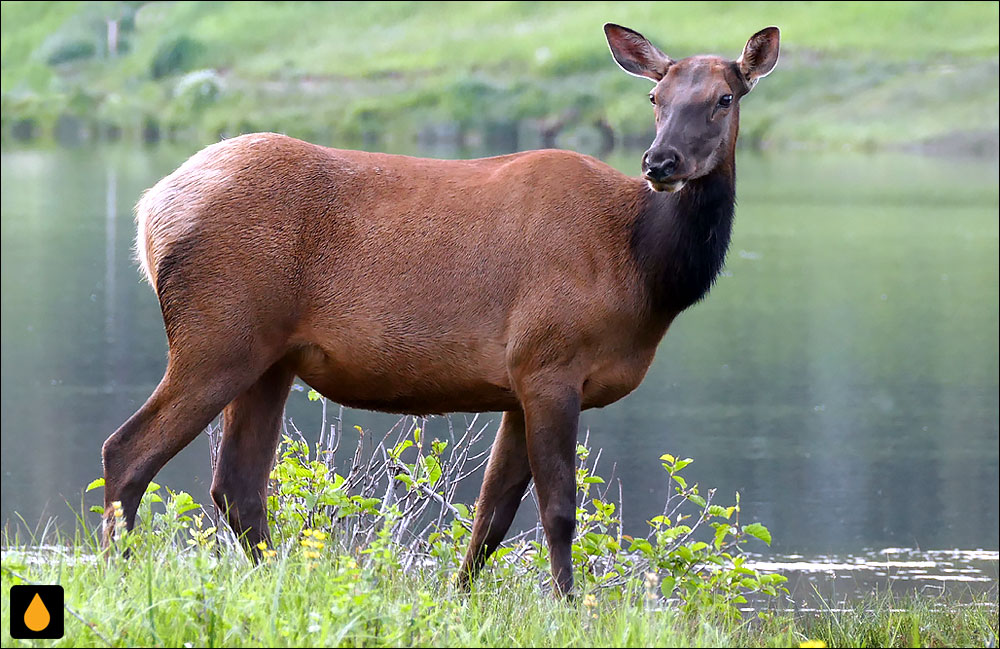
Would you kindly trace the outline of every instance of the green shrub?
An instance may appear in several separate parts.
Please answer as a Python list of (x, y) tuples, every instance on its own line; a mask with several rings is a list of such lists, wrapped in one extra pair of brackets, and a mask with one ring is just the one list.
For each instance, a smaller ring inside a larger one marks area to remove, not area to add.
[[(326, 401), (310, 391), (312, 400), (322, 401), (324, 434), (312, 447), (292, 424), (292, 433), (283, 437), (271, 475), (268, 515), (275, 547), (261, 549), (273, 557), (304, 552), (307, 559), (319, 559), (322, 550), (346, 557), (359, 557), (363, 566), (380, 573), (421, 567), (449, 581), (459, 569), (468, 541), (475, 509), (454, 499), (457, 485), (477, 468), (468, 465), (485, 430), (474, 419), (463, 434), (450, 441), (427, 440), (416, 418), (404, 418), (365, 456), (361, 439), (346, 473), (337, 471), (336, 454), (343, 431), (326, 423)], [(649, 518), (649, 533), (644, 539), (623, 534), (616, 512), (621, 508), (609, 499), (609, 484), (594, 472), (600, 453), (593, 454), (585, 441), (578, 446), (577, 487), (578, 491), (577, 530), (572, 549), (578, 590), (587, 593), (601, 592), (614, 600), (633, 599), (659, 606), (668, 604), (689, 612), (708, 608), (736, 618), (748, 595), (773, 596), (786, 592), (783, 575), (763, 575), (746, 566), (740, 549), (752, 536), (770, 545), (769, 531), (758, 523), (740, 526), (739, 495), (730, 507), (713, 504), (714, 490), (703, 493), (680, 474), (693, 461), (664, 454), (659, 461), (674, 489), (660, 514)], [(218, 527), (186, 513), (199, 507), (187, 493), (167, 491), (165, 514), (152, 515), (149, 506), (164, 501), (155, 482), (147, 491), (139, 515), (145, 522), (127, 537), (149, 533), (143, 526), (152, 521), (154, 534), (179, 534), (188, 545), (214, 546), (219, 533)], [(491, 556), (488, 569), (499, 579), (531, 578), (546, 582), (549, 568), (547, 546), (534, 540), (545, 536), (539, 524), (512, 536)], [(370, 434), (358, 427), (354, 428), (362, 438)], [(226, 545), (236, 545), (228, 530)], [(89, 488), (102, 485), (98, 479)]]
[(163, 42), (157, 49), (151, 63), (150, 73), (153, 79), (158, 79), (175, 74), (188, 71), (194, 68), (197, 61), (205, 49), (203, 44), (189, 36), (180, 36)]
[(97, 52), (97, 48), (94, 42), (88, 39), (74, 39), (56, 44), (46, 58), (46, 63), (51, 66), (55, 66), (61, 64), (73, 61), (89, 59), (95, 56)]
[(186, 74), (178, 81), (174, 89), (173, 106), (183, 115), (199, 111), (216, 102), (223, 93), (223, 85), (222, 80), (214, 70), (197, 70)]

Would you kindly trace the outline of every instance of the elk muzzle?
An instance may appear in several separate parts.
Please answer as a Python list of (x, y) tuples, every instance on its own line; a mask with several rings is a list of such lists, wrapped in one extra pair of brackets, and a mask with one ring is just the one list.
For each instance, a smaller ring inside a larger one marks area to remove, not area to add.
[(670, 193), (680, 190), (684, 185), (686, 179), (682, 177), (684, 162), (683, 156), (673, 147), (665, 146), (653, 146), (645, 152), (642, 159), (642, 167), (643, 177), (654, 191), (666, 191)]

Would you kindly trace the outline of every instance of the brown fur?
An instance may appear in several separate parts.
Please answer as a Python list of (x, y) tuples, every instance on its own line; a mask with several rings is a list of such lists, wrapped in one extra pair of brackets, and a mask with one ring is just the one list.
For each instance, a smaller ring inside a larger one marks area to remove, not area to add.
[[(645, 181), (627, 177), (590, 156), (546, 149), (478, 160), (446, 161), (324, 148), (277, 134), (263, 133), (238, 137), (209, 146), (146, 192), (137, 207), (139, 260), (160, 301), (169, 344), (168, 369), (154, 394), (104, 445), (106, 504), (120, 500), (130, 528), (143, 490), (158, 470), (224, 409), (224, 434), (211, 495), (250, 549), (268, 537), (265, 514), (266, 484), (289, 386), (296, 375), (330, 399), (349, 406), (412, 414), (476, 411), (505, 411), (484, 481), (470, 548), (460, 578), (465, 585), (504, 536), (531, 475), (535, 478), (557, 586), (565, 593), (573, 586), (569, 550), (575, 515), (574, 452), (579, 410), (615, 402), (638, 386), (671, 319), (688, 304), (658, 298), (649, 280), (664, 269), (649, 259), (701, 254), (674, 227), (664, 249), (650, 254), (642, 248), (659, 229), (642, 225), (681, 217), (684, 191), (668, 200), (653, 194)], [(731, 172), (736, 119), (721, 153)], [(697, 198), (708, 191), (692, 187), (686, 194)]]

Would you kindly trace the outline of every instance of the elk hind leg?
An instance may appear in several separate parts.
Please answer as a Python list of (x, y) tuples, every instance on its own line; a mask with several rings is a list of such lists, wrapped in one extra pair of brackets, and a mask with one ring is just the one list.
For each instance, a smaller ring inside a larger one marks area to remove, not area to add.
[(502, 541), (511, 524), (531, 477), (526, 445), (524, 417), (521, 411), (508, 411), (503, 414), (501, 425), (491, 451), (478, 502), (470, 544), (458, 576), (458, 586), (467, 591), (470, 584), (492, 553)]
[(223, 433), (211, 490), (212, 498), (252, 558), (260, 559), (258, 544), (270, 542), (266, 513), (267, 481), (273, 464), (281, 427), (284, 405), (295, 374), (286, 361), (279, 361), (265, 372), (255, 383), (226, 406), (223, 412)]
[(230, 401), (256, 379), (259, 371), (246, 354), (219, 349), (214, 351), (202, 350), (188, 354), (171, 354), (165, 374), (155, 391), (139, 410), (105, 441), (102, 449), (105, 483), (104, 543), (108, 543), (114, 535), (116, 525), (122, 520), (126, 529), (132, 529), (141, 498), (148, 484), (161, 468), (204, 429)]

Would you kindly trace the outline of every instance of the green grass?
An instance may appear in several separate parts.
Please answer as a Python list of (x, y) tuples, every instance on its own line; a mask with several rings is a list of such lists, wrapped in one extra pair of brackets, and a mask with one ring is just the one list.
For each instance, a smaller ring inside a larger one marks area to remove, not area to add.
[[(747, 140), (762, 145), (812, 144), (816, 146), (895, 147), (958, 133), (996, 134), (998, 118), (998, 8), (996, 3), (762, 3), (535, 3), (477, 2), (440, 5), (433, 3), (151, 3), (132, 10), (133, 3), (4, 2), (2, 8), (2, 90), (4, 133), (26, 118), (48, 133), (60, 115), (76, 115), (93, 131), (112, 126), (134, 135), (151, 119), (176, 138), (200, 140), (240, 131), (270, 129), (329, 142), (412, 132), (428, 125), (450, 123), (467, 132), (483, 134), (491, 124), (530, 124), (568, 116), (572, 126), (586, 127), (603, 118), (620, 134), (640, 135), (651, 130), (651, 115), (645, 100), (647, 84), (618, 70), (608, 53), (600, 25), (609, 20), (637, 28), (675, 58), (709, 52), (735, 57), (750, 34), (771, 23), (782, 27), (782, 60), (748, 102), (743, 119)], [(122, 39), (128, 50), (113, 60), (106, 56), (106, 18), (122, 18)], [(169, 74), (153, 79), (154, 62), (182, 37), (187, 39)], [(210, 69), (211, 97), (197, 95), (201, 84), (184, 75)], [(94, 55), (60, 60), (75, 47), (89, 47)]]
[(557, 600), (540, 588), (536, 576), (510, 576), (487, 571), (468, 596), (451, 587), (448, 575), (432, 567), (404, 572), (395, 567), (391, 556), (352, 556), (324, 551), (319, 559), (306, 559), (301, 547), (290, 546), (259, 567), (252, 567), (238, 550), (227, 548), (218, 553), (203, 547), (188, 547), (159, 538), (127, 559), (95, 560), (90, 540), (78, 538), (64, 550), (39, 552), (47, 561), (29, 564), (18, 553), (8, 552), (3, 561), (3, 584), (39, 583), (64, 585), (67, 609), (65, 638), (54, 641), (20, 641), (9, 638), (9, 601), (2, 599), (3, 646), (250, 646), (621, 646), (674, 647), (697, 646), (794, 647), (810, 639), (833, 646), (929, 647), (950, 646), (997, 646), (997, 599), (983, 596), (974, 604), (957, 605), (930, 597), (903, 600), (884, 598), (859, 603), (853, 610), (804, 615), (776, 611), (733, 620), (710, 608), (685, 614), (647, 598), (641, 585), (634, 584), (620, 597), (599, 592), (569, 601)]

